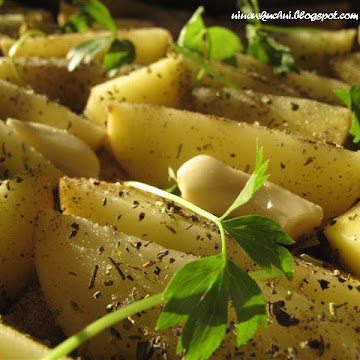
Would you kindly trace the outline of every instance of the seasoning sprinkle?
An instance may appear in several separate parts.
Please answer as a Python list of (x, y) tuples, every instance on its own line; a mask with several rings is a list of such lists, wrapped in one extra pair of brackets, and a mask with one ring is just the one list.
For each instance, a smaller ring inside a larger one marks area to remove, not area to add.
[(114, 259), (113, 259), (109, 256), (108, 258), (109, 260), (115, 268), (119, 274), (123, 281), (124, 279), (125, 281), (125, 276), (123, 272), (118, 264), (118, 263), (115, 262)]
[(88, 287), (89, 289), (93, 289), (95, 282), (97, 274), (99, 267), (99, 266), (100, 265), (96, 264), (93, 269), (92, 272), (89, 283)]

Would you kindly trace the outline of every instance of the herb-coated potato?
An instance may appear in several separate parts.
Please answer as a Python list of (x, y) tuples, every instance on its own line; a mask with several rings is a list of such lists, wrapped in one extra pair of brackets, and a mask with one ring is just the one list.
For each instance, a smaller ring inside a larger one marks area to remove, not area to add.
[[(99, 64), (92, 64), (80, 67), (71, 72), (67, 70), (68, 62), (64, 59), (50, 59), (30, 57), (28, 58), (14, 58), (16, 67), (25, 83), (30, 86), (36, 93), (47, 95), (52, 100), (59, 100), (61, 104), (68, 106), (74, 111), (78, 112), (82, 112), (90, 92), (90, 88), (108, 79), (102, 68)], [(24, 82), (17, 76), (12, 67), (9, 57), (2, 57), (0, 60), (0, 79), (5, 80), (20, 86), (24, 85)]]
[(147, 67), (136, 70), (128, 75), (119, 77), (108, 81), (92, 88), (84, 113), (90, 120), (99, 125), (105, 125), (107, 117), (106, 112), (107, 103), (112, 100), (141, 103), (148, 103), (156, 105), (164, 105), (170, 107), (174, 107), (178, 106), (182, 98), (191, 85), (190, 78), (181, 56), (176, 58), (170, 57), (161, 60)]
[(315, 70), (319, 73), (325, 75), (329, 73), (329, 58), (332, 56), (340, 55), (349, 53), (353, 47), (356, 35), (356, 30), (352, 29), (344, 29), (346, 30), (330, 31), (323, 30), (319, 31), (301, 31), (271, 34), (281, 43), (289, 47), (299, 67), (304, 69)]
[[(56, 321), (69, 336), (80, 330), (98, 317), (150, 294), (155, 294), (162, 291), (176, 270), (195, 258), (176, 251), (166, 251), (158, 245), (119, 233), (108, 227), (101, 227), (87, 220), (72, 216), (63, 215), (53, 211), (39, 213), (35, 234), (35, 262), (42, 290), (49, 306), (57, 314)], [(163, 349), (168, 352), (168, 358), (173, 359), (176, 339), (171, 330), (160, 333), (153, 331), (161, 308), (157, 307), (130, 318), (114, 326), (86, 343), (85, 353), (94, 359), (109, 358), (114, 355), (120, 355), (126, 359), (134, 359), (144, 341), (155, 340), (159, 346), (158, 355)]]
[(244, 92), (239, 92), (233, 89), (225, 88), (221, 89), (201, 88), (196, 88), (192, 93), (192, 97), (186, 105), (187, 109), (207, 114), (226, 117), (234, 120), (252, 123), (257, 122), (261, 125), (275, 129), (284, 130), (295, 135), (306, 137), (314, 140), (331, 142), (340, 145), (344, 143), (348, 136), (352, 120), (350, 111), (342, 107), (330, 105), (312, 100), (258, 93), (250, 91)]
[(255, 72), (264, 76), (273, 82), (276, 83), (282, 84), (295, 89), (298, 97), (304, 97), (337, 105), (342, 104), (338, 97), (333, 92), (334, 89), (347, 88), (347, 84), (341, 81), (329, 77), (321, 76), (313, 72), (302, 70), (299, 73), (291, 72), (285, 76), (279, 75), (275, 75), (271, 66), (261, 62), (253, 57), (244, 54), (238, 53), (236, 54), (237, 66), (242, 69), (245, 69), (250, 72)]
[(63, 129), (80, 138), (93, 148), (99, 147), (106, 135), (105, 131), (90, 121), (72, 112), (67, 108), (49, 100), (48, 98), (42, 95), (36, 94), (34, 92), (2, 80), (0, 80), (0, 118), (5, 119), (10, 118), (14, 118), (19, 120), (32, 122), (41, 123)]
[[(256, 358), (267, 359), (271, 350), (281, 359), (285, 359), (293, 347), (301, 359), (314, 359), (323, 352), (323, 359), (342, 358), (342, 357), (353, 358), (358, 351), (359, 343), (357, 331), (360, 314), (358, 310), (358, 281), (297, 259), (294, 265), (294, 280), (290, 282), (283, 278), (270, 281), (260, 281), (260, 285), (269, 304), (269, 324), (267, 328), (260, 327), (254, 339), (240, 349), (236, 349), (231, 338), (226, 340), (222, 350), (237, 356), (241, 352), (245, 358), (252, 358), (256, 353)], [(206, 220), (175, 204), (141, 190), (130, 188), (121, 184), (109, 184), (90, 180), (62, 178), (60, 188), (61, 204), (67, 214), (85, 216), (102, 225), (106, 224), (131, 234), (136, 234), (145, 241), (153, 241), (183, 251), (189, 251), (195, 255), (208, 256), (219, 252), (219, 235)], [(228, 253), (239, 265), (248, 270), (254, 269), (254, 263), (230, 240)], [(311, 347), (314, 342), (320, 346)], [(343, 304), (345, 298), (348, 304)], [(335, 308), (335, 313), (329, 310)]]
[(360, 52), (355, 52), (341, 57), (337, 57), (331, 60), (330, 64), (332, 75), (352, 85), (358, 85), (360, 82)]
[(53, 208), (53, 199), (50, 185), (44, 177), (39, 175), (19, 175), (10, 180), (5, 180), (0, 183), (0, 294), (0, 307), (5, 306), (8, 300), (12, 299), (26, 286), (33, 275), (33, 235), (35, 218), (39, 210), (43, 208)]
[[(271, 79), (258, 72), (248, 70), (244, 68), (236, 68), (233, 66), (222, 63), (218, 61), (211, 61), (210, 65), (217, 74), (237, 85), (241, 89), (251, 89), (255, 91), (278, 95), (293, 96), (299, 97), (300, 93), (291, 86), (282, 83), (276, 79)], [(216, 78), (216, 77), (205, 74), (199, 82), (200, 85), (218, 88), (225, 85)], [(196, 79), (197, 75), (202, 68), (190, 60), (185, 59), (185, 63), (192, 73), (193, 83)]]
[(40, 343), (33, 340), (28, 336), (17, 331), (11, 327), (5, 325), (0, 322), (0, 358), (8, 360), (31, 360), (44, 358), (51, 351), (47, 347)]
[(114, 154), (131, 178), (165, 188), (169, 185), (168, 178), (168, 166), (172, 167), (175, 171), (186, 161), (199, 154), (206, 154), (214, 157), (230, 166), (243, 170), (251, 171), (255, 162), (255, 152), (257, 140), (264, 149), (264, 156), (270, 160), (268, 172), (271, 176), (271, 181), (324, 208), (324, 218), (329, 218), (340, 214), (349, 209), (360, 194), (360, 153), (346, 150), (341, 148), (296, 137), (277, 130), (264, 128), (255, 124), (239, 123), (232, 120), (190, 112), (142, 104), (118, 103), (110, 103), (109, 108), (109, 118), (108, 123), (109, 141)]
[[(46, 37), (36, 37), (28, 38), (18, 52), (16, 56), (30, 57), (35, 56), (49, 58), (64, 58), (70, 49), (83, 42), (101, 36), (110, 35), (110, 32), (89, 32), (82, 33), (60, 34), (51, 35)], [(136, 49), (136, 54), (135, 63), (144, 64), (149, 64), (159, 59), (165, 55), (171, 39), (171, 35), (166, 29), (158, 28), (146, 28), (142, 29), (118, 30), (118, 39), (127, 39), (133, 42)], [(2, 38), (0, 41), (0, 48), (6, 56), (15, 40), (10, 38)]]
[(1, 161), (0, 164), (0, 178), (8, 178), (29, 170), (39, 170), (44, 173), (51, 183), (54, 188), (57, 187), (59, 178), (64, 174), (40, 153), (21, 139), (21, 137), (12, 129), (1, 121), (0, 122), (0, 144), (2, 144), (0, 156)]
[(38, 151), (47, 159), (59, 169), (69, 176), (80, 177), (99, 177), (100, 166), (98, 158), (90, 147), (80, 139), (64, 130), (42, 124), (21, 121), (13, 119), (8, 119), (6, 124), (13, 129), (20, 136), (23, 141), (32, 146)]
[(360, 246), (359, 242), (360, 238), (359, 228), (360, 222), (360, 206), (357, 204), (347, 212), (331, 221), (329, 225), (326, 227), (324, 232), (331, 246), (336, 252), (340, 261), (344, 268), (351, 272), (353, 274), (359, 277), (360, 275), (360, 265), (359, 261), (360, 253)]

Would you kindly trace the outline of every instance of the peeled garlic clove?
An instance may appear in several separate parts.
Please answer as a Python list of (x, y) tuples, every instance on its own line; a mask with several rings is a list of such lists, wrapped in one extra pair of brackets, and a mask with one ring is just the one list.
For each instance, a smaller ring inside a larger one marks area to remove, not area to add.
[[(219, 161), (207, 155), (199, 155), (189, 160), (181, 166), (177, 172), (177, 177), (178, 185), (181, 191), (182, 197), (200, 207), (216, 215), (221, 216), (236, 198), (245, 185), (250, 175), (242, 171), (234, 169)], [(323, 217), (323, 212), (321, 207), (310, 202), (273, 183), (267, 181), (262, 188), (255, 193), (249, 202), (244, 205), (233, 212), (230, 216), (233, 217), (251, 214), (256, 214), (266, 216), (280, 224), (287, 233), (294, 238), (310, 233), (314, 230), (315, 227), (320, 225)]]
[(59, 169), (65, 172), (68, 176), (75, 177), (91, 177), (98, 178), (100, 169), (99, 161), (96, 155), (87, 144), (80, 139), (64, 130), (38, 123), (24, 122), (13, 119), (8, 119), (6, 124), (15, 130), (22, 139), (25, 142), (32, 146)]

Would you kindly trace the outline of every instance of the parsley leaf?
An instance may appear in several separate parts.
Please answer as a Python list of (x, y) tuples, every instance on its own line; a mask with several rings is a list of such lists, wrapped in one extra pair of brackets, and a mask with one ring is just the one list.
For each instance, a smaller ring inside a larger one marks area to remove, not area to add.
[[(240, 11), (244, 14), (246, 14), (246, 15), (259, 13), (259, 8), (257, 0), (237, 0), (237, 6)], [(252, 22), (253, 21), (257, 23), (260, 23), (260, 20), (256, 18), (250, 20), (248, 20)]]
[(262, 293), (256, 282), (243, 270), (238, 267), (233, 261), (229, 260), (226, 268), (229, 279), (229, 294), (235, 309), (237, 317), (237, 323), (236, 327), (237, 331), (237, 346), (243, 345), (255, 335), (258, 325), (267, 325), (267, 322), (265, 306), (266, 303)]
[(357, 144), (360, 140), (360, 86), (353, 85), (348, 89), (337, 89), (333, 91), (347, 107), (351, 110), (352, 116), (352, 124), (350, 130), (350, 134), (354, 136), (353, 142)]
[(76, 68), (81, 64), (87, 64), (91, 63), (96, 56), (103, 50), (108, 46), (111, 41), (111, 36), (102, 36), (97, 38), (86, 41), (76, 46), (69, 51), (66, 58), (69, 60), (68, 69), (69, 71), (73, 71)]
[(248, 46), (247, 53), (262, 62), (273, 66), (275, 74), (279, 74), (283, 75), (289, 72), (299, 72), (289, 48), (279, 43), (273, 38), (268, 35), (255, 26), (251, 25), (246, 25), (246, 33), (248, 41)]
[(233, 62), (235, 58), (234, 56), (235, 52), (244, 50), (242, 44), (237, 34), (229, 29), (220, 26), (206, 27), (202, 17), (204, 11), (203, 7), (199, 7), (182, 29), (177, 42), (178, 46), (202, 55), (208, 60), (214, 60), (227, 61), (232, 58)]
[(66, 23), (64, 24), (62, 28), (65, 33), (70, 33), (83, 32), (87, 30), (88, 28), (92, 26), (95, 21), (90, 15), (85, 12), (82, 11), (71, 16), (70, 17)]
[(177, 42), (178, 45), (192, 51), (202, 54), (204, 53), (204, 39), (206, 31), (206, 27), (203, 20), (201, 15), (204, 11), (204, 7), (199, 7), (194, 13), (187, 23), (184, 26), (180, 32)]
[(243, 205), (248, 202), (255, 193), (257, 191), (261, 188), (268, 178), (270, 176), (266, 172), (268, 165), (269, 160), (263, 161), (263, 148), (257, 145), (257, 151), (256, 156), (255, 167), (254, 171), (250, 177), (242, 190), (236, 199), (233, 203), (221, 217), (220, 220), (225, 219), (229, 215), (235, 210)]
[(281, 244), (288, 245), (293, 244), (294, 241), (285, 233), (277, 223), (272, 220), (262, 216), (256, 215), (250, 215), (222, 221), (224, 227), (237, 243), (247, 254), (253, 261), (266, 270), (271, 271), (272, 265), (281, 270), (288, 279), (292, 279), (293, 273), (293, 259), (291, 253)]
[(84, 13), (85, 13), (93, 19), (104, 26), (105, 28), (109, 29), (115, 38), (117, 34), (117, 28), (115, 22), (106, 6), (98, 0), (90, 0), (87, 2), (78, 1), (74, 3), (81, 7)]
[(177, 195), (180, 196), (181, 194), (178, 184), (175, 184), (170, 187), (164, 190), (167, 192), (171, 194)]
[(109, 76), (113, 76), (117, 71), (123, 64), (130, 63), (134, 61), (136, 55), (135, 48), (132, 42), (128, 40), (124, 40), (114, 39), (111, 45), (104, 58), (103, 63), (104, 68), (109, 71)]
[(258, 325), (267, 325), (266, 319), (265, 302), (261, 290), (248, 273), (241, 269), (232, 261), (220, 254), (190, 263), (176, 273), (165, 290), (163, 298), (166, 304), (158, 320), (157, 329), (164, 329), (186, 321), (178, 345), (178, 353), (185, 351), (185, 359), (195, 360), (209, 358), (219, 346), (226, 335), (228, 303), (231, 298), (238, 319), (237, 328), (237, 338), (238, 345), (245, 344), (255, 333)]

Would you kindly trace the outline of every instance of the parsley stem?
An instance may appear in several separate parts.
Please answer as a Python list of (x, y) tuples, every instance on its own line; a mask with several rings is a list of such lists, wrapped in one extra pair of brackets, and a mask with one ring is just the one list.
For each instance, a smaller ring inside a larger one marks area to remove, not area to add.
[(162, 302), (163, 293), (160, 293), (144, 298), (119, 309), (100, 318), (87, 326), (80, 331), (69, 338), (53, 349), (43, 360), (55, 360), (62, 359), (77, 348), (83, 343), (96, 335), (105, 329), (135, 314), (156, 306), (160, 305)]
[(16, 66), (15, 61), (15, 59), (16, 55), (28, 37), (37, 36), (41, 36), (45, 37), (46, 35), (43, 31), (35, 29), (31, 30), (29, 30), (23, 33), (19, 39), (13, 44), (9, 50), (8, 54), (10, 61), (10, 62), (12, 69), (16, 76), (20, 81), (20, 82), (24, 83), (26, 82), (22, 75), (20, 73)]
[(214, 215), (200, 208), (188, 201), (180, 197), (165, 191), (144, 183), (133, 181), (124, 182), (124, 185), (132, 187), (152, 193), (156, 195), (164, 198), (168, 200), (173, 201), (183, 206), (204, 217), (218, 225), (218, 218)]
[(220, 220), (219, 219), (216, 223), (220, 231), (220, 235), (222, 244), (222, 254), (225, 260), (227, 259), (227, 241), (225, 231), (223, 226)]

